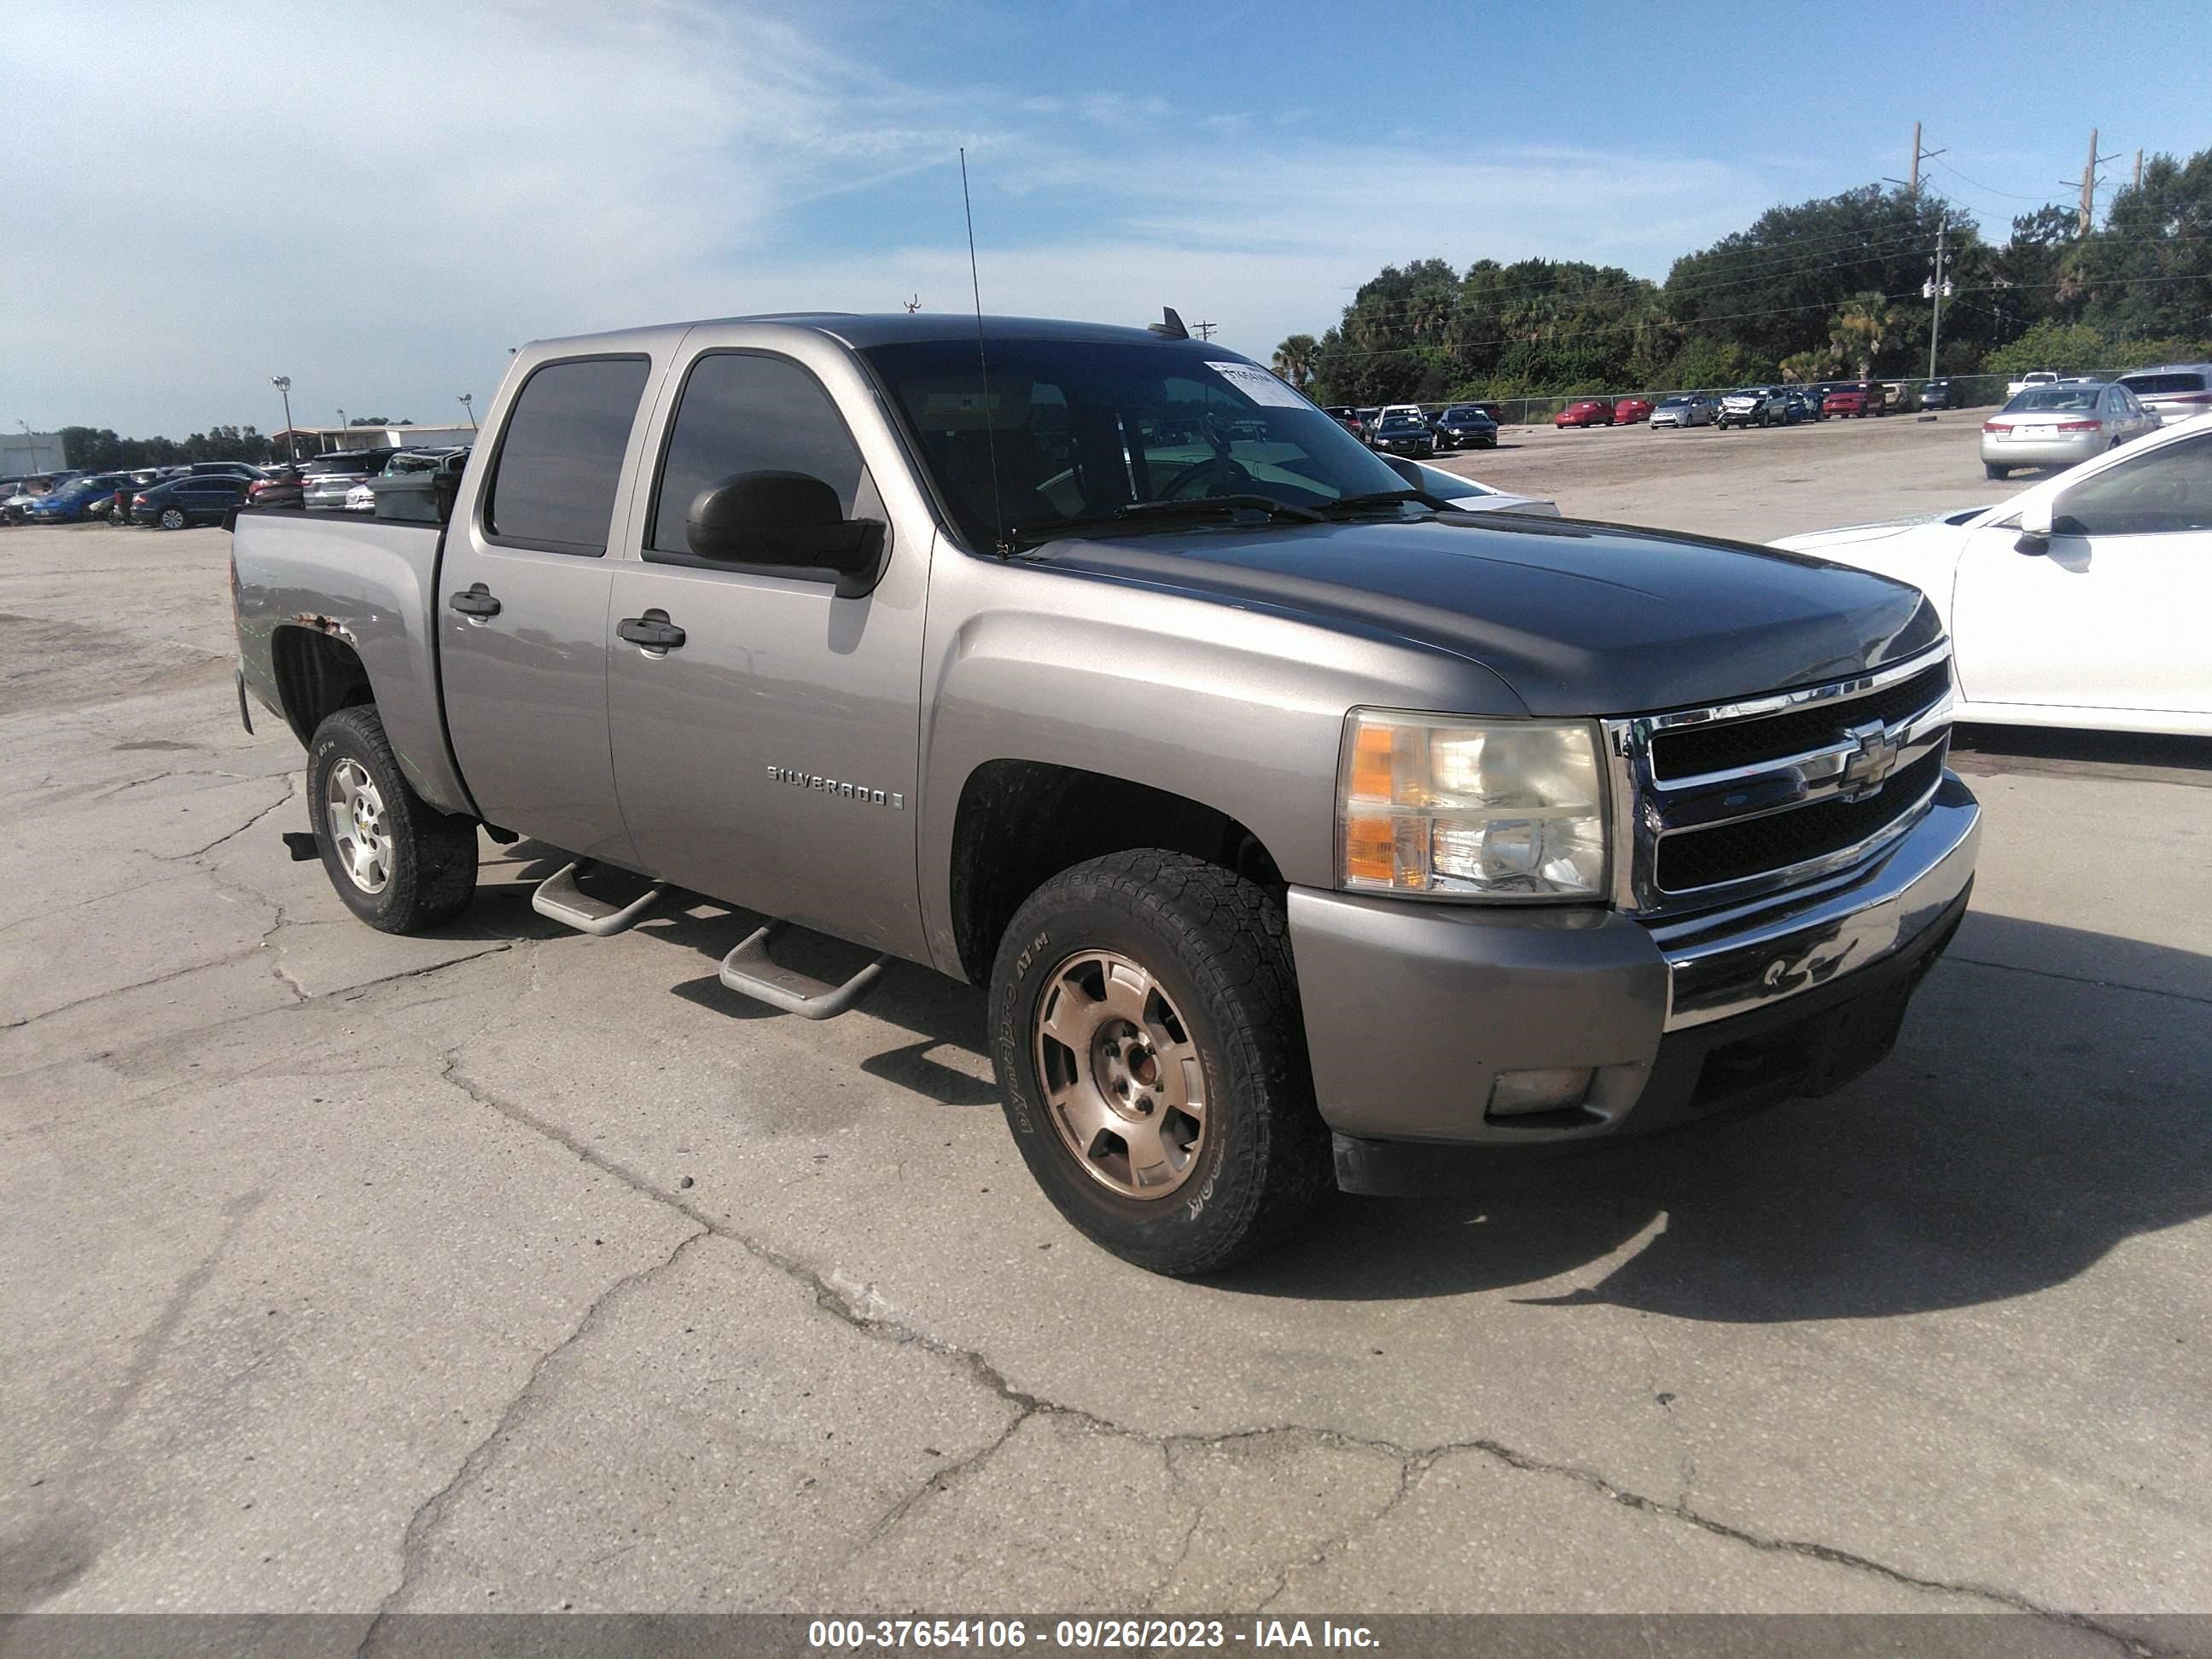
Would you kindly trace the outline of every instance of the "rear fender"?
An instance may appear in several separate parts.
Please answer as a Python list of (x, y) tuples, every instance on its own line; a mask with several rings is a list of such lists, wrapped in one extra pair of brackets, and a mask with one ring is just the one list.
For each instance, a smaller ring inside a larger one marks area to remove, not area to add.
[[(447, 746), (436, 666), (434, 609), (441, 534), (436, 527), (292, 512), (239, 514), (233, 537), (238, 643), (246, 687), (264, 705), (283, 715), (304, 744), (333, 696), (346, 696), (344, 660), (356, 660), (402, 770), (422, 799), (443, 811), (477, 815)], [(325, 642), (306, 647), (308, 635)]]

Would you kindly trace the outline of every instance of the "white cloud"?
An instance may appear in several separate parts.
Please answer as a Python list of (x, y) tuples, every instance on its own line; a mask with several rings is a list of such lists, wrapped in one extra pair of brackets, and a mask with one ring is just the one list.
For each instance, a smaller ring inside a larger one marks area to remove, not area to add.
[[(1144, 322), (1164, 303), (1224, 323), (1224, 340), (1262, 358), (1285, 332), (1325, 328), (1355, 285), (1387, 261), (1549, 254), (1605, 259), (1659, 273), (1673, 253), (1747, 222), (1766, 202), (1754, 174), (1714, 162), (1540, 148), (1452, 157), (1430, 149), (1375, 150), (1177, 111), (1143, 89), (1073, 88), (1025, 101), (1000, 89), (917, 86), (823, 48), (788, 21), (665, 1), (639, 8), (441, 8), (349, 31), (203, 7), (187, 28), (165, 10), (12, 12), (15, 61), (40, 66), (0, 100), (0, 153), (13, 157), (15, 216), (0, 252), (0, 323), (13, 343), (0, 416), (176, 434), (222, 420), (277, 423), (270, 374), (292, 375), (296, 416), (329, 420), (336, 408), (444, 421), (463, 390), (485, 400), (513, 343), (554, 333), (757, 309), (884, 309), (918, 290), (931, 310), (965, 304), (966, 250), (957, 216), (933, 246), (890, 231), (870, 246), (866, 214), (966, 145), (976, 168), (983, 298), (993, 309)], [(846, 197), (854, 203), (836, 253), (794, 240), (792, 210)], [(163, 74), (118, 71), (156, 54)]]

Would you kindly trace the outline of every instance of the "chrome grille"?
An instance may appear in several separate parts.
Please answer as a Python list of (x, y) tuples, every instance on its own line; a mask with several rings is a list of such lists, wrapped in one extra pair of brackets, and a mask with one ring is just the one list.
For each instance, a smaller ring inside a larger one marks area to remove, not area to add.
[(1954, 703), (1948, 645), (1850, 680), (1716, 707), (1606, 720), (1616, 837), (1615, 902), (1632, 914), (1658, 915), (1694, 910), (1813, 881), (1875, 858), (1921, 817), (1942, 778)]

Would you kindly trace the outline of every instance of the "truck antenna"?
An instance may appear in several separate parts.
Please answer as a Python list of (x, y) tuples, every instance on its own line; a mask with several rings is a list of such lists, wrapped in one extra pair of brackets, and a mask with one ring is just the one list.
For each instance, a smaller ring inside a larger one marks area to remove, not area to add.
[(982, 395), (982, 415), (992, 477), (994, 549), (1003, 559), (1009, 552), (1003, 520), (1003, 507), (995, 447), (994, 420), (988, 381), (983, 316), (981, 309), (972, 213), (963, 146), (959, 150), (963, 204), (971, 269), (971, 289), (975, 301), (979, 363)]

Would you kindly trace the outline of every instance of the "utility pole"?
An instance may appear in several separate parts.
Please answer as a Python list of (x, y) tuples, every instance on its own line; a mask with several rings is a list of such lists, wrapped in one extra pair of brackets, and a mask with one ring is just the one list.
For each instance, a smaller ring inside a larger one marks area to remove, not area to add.
[(1196, 332), (1202, 342), (1210, 342), (1212, 332), (1216, 331), (1219, 325), (1212, 322), (1202, 320), (1192, 325), (1193, 330)]
[(2118, 152), (2108, 156), (2100, 156), (2098, 152), (2098, 131), (2093, 129), (2090, 137), (2087, 160), (2080, 183), (2081, 192), (2077, 223), (2077, 238), (2086, 238), (2094, 228), (2094, 198), (2098, 179), (2096, 169), (2102, 162), (2117, 159)]
[(2142, 176), (2143, 149), (2139, 147), (2136, 153), (2133, 173), (2133, 188), (2139, 191), (2142, 186)]
[(1904, 179), (1892, 179), (1885, 176), (1883, 181), (1899, 185), (1908, 189), (1916, 208), (1920, 199), (1920, 162), (1948, 152), (1942, 149), (1932, 151), (1924, 149), (1922, 141), (1922, 123), (1915, 122), (1911, 158), (1908, 178)]
[(1933, 380), (1936, 375), (1938, 344), (1942, 301), (1952, 289), (1945, 273), (1945, 240), (1947, 227), (1940, 224), (1933, 278), (1923, 285), (1923, 295), (1933, 301), (1928, 377)]

